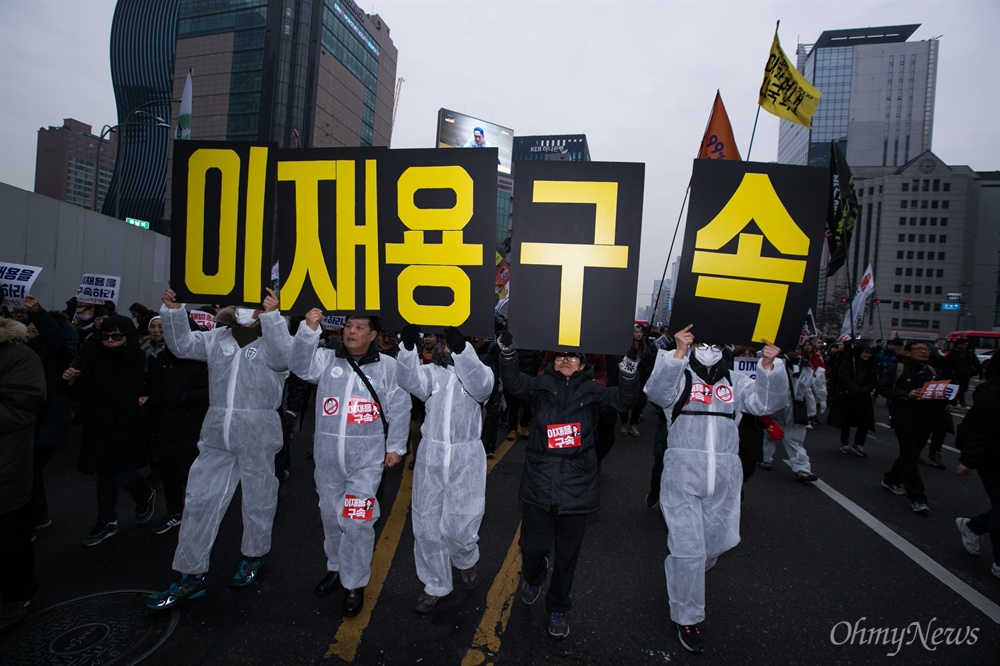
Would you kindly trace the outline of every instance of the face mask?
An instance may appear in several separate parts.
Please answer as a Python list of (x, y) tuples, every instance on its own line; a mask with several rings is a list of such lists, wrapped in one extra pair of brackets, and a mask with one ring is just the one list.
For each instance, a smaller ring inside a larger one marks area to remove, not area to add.
[(76, 319), (80, 321), (90, 321), (93, 317), (93, 313), (89, 312), (84, 312), (76, 314)]
[(722, 356), (722, 351), (710, 346), (697, 348), (694, 351), (695, 359), (700, 363), (707, 368), (711, 367), (721, 360)]
[(239, 325), (246, 327), (252, 326), (255, 320), (253, 316), (255, 310), (248, 308), (236, 308), (236, 320)]

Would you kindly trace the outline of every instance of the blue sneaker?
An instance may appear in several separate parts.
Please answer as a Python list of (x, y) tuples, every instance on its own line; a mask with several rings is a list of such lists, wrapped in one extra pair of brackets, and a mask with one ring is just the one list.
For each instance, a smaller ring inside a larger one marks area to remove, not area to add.
[(558, 639), (565, 639), (569, 634), (569, 626), (564, 613), (558, 612), (552, 612), (550, 615), (550, 620), (548, 626), (548, 632), (551, 637)]
[(148, 595), (146, 607), (152, 610), (167, 610), (183, 600), (200, 598), (206, 594), (206, 590), (204, 586), (205, 579), (204, 575), (195, 575), (183, 574), (165, 591)]
[(240, 588), (248, 586), (254, 582), (259, 571), (262, 567), (264, 562), (263, 557), (248, 558), (244, 557), (241, 562), (237, 571), (231, 580), (230, 587), (235, 588)]

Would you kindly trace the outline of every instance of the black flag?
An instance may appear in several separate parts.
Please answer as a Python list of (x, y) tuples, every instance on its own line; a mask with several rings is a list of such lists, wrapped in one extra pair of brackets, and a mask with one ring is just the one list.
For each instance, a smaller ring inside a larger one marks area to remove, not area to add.
[(850, 240), (858, 218), (858, 206), (853, 177), (836, 141), (831, 141), (830, 173), (831, 177), (830, 203), (828, 214), (828, 228), (826, 233), (829, 252), (827, 276), (831, 276), (845, 264)]

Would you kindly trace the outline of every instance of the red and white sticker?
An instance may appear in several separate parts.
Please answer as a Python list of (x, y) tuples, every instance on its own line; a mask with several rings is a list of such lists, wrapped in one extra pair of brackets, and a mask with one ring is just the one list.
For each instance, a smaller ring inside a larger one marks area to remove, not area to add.
[(350, 519), (368, 521), (372, 519), (375, 503), (375, 498), (361, 498), (347, 494), (345, 498), (342, 516)]
[(348, 405), (348, 423), (361, 424), (368, 424), (377, 421), (380, 417), (378, 402), (357, 398), (353, 395)]
[(573, 423), (569, 424), (555, 424), (547, 426), (548, 449), (562, 449), (580, 447), (582, 442), (581, 434), (580, 423)]
[(712, 385), (699, 382), (694, 382), (692, 385), (691, 391), (688, 402), (699, 402), (707, 405), (712, 403), (713, 389)]
[(323, 398), (322, 407), (324, 417), (325, 416), (334, 416), (338, 414), (339, 410), (339, 400), (334, 397)]
[(731, 387), (724, 385), (720, 385), (715, 390), (715, 395), (721, 403), (731, 403), (733, 400), (733, 393)]

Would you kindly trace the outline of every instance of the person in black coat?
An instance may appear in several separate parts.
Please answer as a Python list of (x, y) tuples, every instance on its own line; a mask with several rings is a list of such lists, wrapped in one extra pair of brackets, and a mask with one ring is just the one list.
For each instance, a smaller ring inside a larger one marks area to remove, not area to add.
[[(840, 429), (841, 453), (867, 457), (864, 448), (868, 431), (875, 431), (873, 391), (877, 388), (879, 377), (879, 368), (872, 351), (867, 345), (859, 344), (853, 348), (850, 357), (842, 361), (837, 368), (837, 392), (834, 396), (828, 417), (828, 423)], [(853, 445), (849, 444), (851, 426), (856, 428)]]
[(914, 512), (925, 514), (929, 513), (925, 488), (918, 470), (918, 462), (921, 451), (926, 444), (931, 433), (944, 418), (946, 401), (942, 399), (928, 399), (923, 396), (923, 386), (937, 377), (935, 369), (927, 363), (931, 355), (929, 343), (921, 340), (911, 340), (905, 345), (906, 358), (887, 367), (883, 373), (878, 388), (878, 394), (887, 397), (890, 417), (890, 424), (896, 435), (899, 445), (899, 455), (890, 470), (884, 474), (882, 486), (898, 495), (906, 495)]
[(140, 349), (137, 332), (131, 319), (117, 315), (110, 315), (101, 323), (100, 340), (94, 352), (80, 368), (71, 367), (64, 372), (63, 378), (69, 385), (70, 396), (83, 402), (83, 424), (78, 469), (86, 474), (96, 474), (97, 506), (97, 522), (82, 544), (85, 548), (95, 546), (118, 532), (117, 507), (119, 486), (123, 487), (135, 501), (136, 522), (146, 524), (152, 517), (156, 493), (145, 481), (139, 470), (146, 465), (148, 429), (145, 388), (146, 356)]
[(956, 518), (956, 524), (963, 537), (963, 545), (970, 554), (979, 555), (982, 539), (988, 533), (992, 541), (993, 557), (991, 572), (995, 577), (1000, 578), (1000, 354), (995, 353), (985, 366), (985, 381), (976, 388), (973, 394), (973, 406), (957, 430), (956, 445), (961, 452), (957, 475), (970, 476), (974, 470), (978, 472), (990, 501), (991, 509), (972, 518)]
[(69, 439), (71, 419), (71, 402), (66, 393), (66, 385), (61, 379), (62, 374), (74, 358), (77, 340), (75, 328), (70, 326), (61, 312), (50, 312), (41, 307), (34, 296), (28, 294), (26, 301), (29, 330), (28, 346), (37, 353), (42, 362), (45, 373), (47, 392), (46, 409), (36, 428), (33, 454), (32, 523), (36, 530), (44, 529), (52, 524), (42, 474), (56, 448), (65, 445)]
[(981, 373), (983, 368), (975, 352), (969, 348), (968, 340), (962, 339), (957, 341), (947, 358), (959, 386), (958, 397), (960, 408), (964, 410), (968, 409), (966, 402), (966, 394), (971, 378)]
[(148, 457), (151, 465), (161, 476), (166, 504), (166, 515), (152, 530), (155, 535), (163, 534), (180, 525), (189, 470), (197, 456), (201, 427), (209, 406), (208, 371), (206, 362), (187, 359), (179, 359), (166, 346), (158, 355), (149, 359), (147, 390), (149, 398), (147, 405), (151, 413), (150, 445)]
[(618, 388), (602, 388), (592, 378), (583, 354), (578, 352), (560, 352), (542, 376), (518, 371), (518, 355), (509, 332), (504, 331), (498, 340), (501, 353), (500, 369), (505, 390), (521, 400), (530, 402), (532, 410), (519, 493), (522, 509), (521, 541), (523, 581), (521, 598), (529, 606), (536, 601), (547, 574), (549, 551), (554, 539), (554, 570), (546, 598), (546, 609), (550, 616), (548, 633), (555, 638), (564, 638), (570, 630), (564, 614), (571, 609), (570, 591), (588, 515), (599, 509), (598, 464), (595, 433), (600, 412), (626, 412), (638, 399), (637, 355), (634, 349), (621, 363)]

